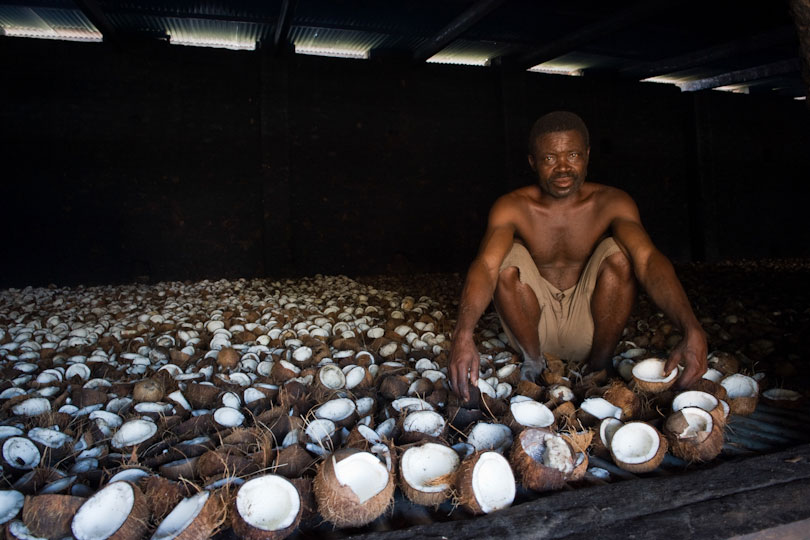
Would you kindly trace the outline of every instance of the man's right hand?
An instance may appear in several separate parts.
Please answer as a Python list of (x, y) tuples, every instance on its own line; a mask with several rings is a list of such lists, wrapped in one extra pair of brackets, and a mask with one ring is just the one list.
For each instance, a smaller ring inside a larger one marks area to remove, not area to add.
[(471, 336), (459, 336), (454, 337), (450, 353), (450, 365), (449, 370), (451, 387), (454, 392), (466, 401), (470, 399), (469, 390), (469, 385), (477, 386), (479, 375), (480, 358), (477, 349)]

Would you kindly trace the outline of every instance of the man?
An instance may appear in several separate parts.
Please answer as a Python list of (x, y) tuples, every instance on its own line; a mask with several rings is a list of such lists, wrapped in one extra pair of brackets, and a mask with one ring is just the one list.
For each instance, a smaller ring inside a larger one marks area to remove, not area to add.
[(492, 299), (511, 344), (523, 354), (522, 377), (533, 381), (545, 367), (543, 350), (570, 361), (586, 361), (590, 370), (612, 369), (612, 357), (635, 300), (636, 278), (659, 308), (680, 328), (684, 339), (672, 350), (665, 367), (667, 375), (681, 363), (685, 366), (678, 385), (687, 388), (706, 372), (707, 340), (669, 260), (655, 248), (641, 223), (637, 206), (627, 194), (616, 188), (585, 181), (590, 150), (588, 130), (582, 120), (573, 113), (558, 111), (539, 118), (530, 132), (528, 162), (537, 177), (537, 184), (520, 188), (499, 198), (490, 211), (487, 228), (478, 254), (470, 267), (464, 286), (450, 355), (450, 380), (455, 393), (469, 400), (469, 384), (476, 385), (479, 374), (479, 355), (472, 336), (474, 327)]

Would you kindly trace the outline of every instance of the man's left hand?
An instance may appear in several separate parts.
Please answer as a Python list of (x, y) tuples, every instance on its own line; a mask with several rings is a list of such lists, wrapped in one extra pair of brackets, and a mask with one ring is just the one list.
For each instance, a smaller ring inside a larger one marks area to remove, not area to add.
[(665, 375), (669, 374), (673, 369), (677, 369), (679, 364), (684, 365), (684, 369), (677, 383), (677, 387), (681, 389), (689, 388), (707, 372), (707, 345), (705, 333), (700, 327), (686, 332), (684, 337), (671, 353), (664, 369)]

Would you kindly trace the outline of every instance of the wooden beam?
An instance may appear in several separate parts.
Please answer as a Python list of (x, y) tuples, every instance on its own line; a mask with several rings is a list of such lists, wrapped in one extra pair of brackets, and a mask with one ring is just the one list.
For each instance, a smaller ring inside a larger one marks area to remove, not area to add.
[(753, 81), (770, 77), (794, 72), (799, 70), (799, 60), (794, 58), (754, 67), (718, 75), (694, 81), (678, 84), (681, 90), (687, 92), (714, 88)]
[(643, 79), (676, 72), (715, 61), (721, 60), (737, 54), (743, 54), (763, 49), (772, 46), (795, 41), (796, 37), (796, 30), (791, 26), (784, 26), (747, 38), (737, 40), (700, 50), (662, 60), (640, 63), (621, 69), (620, 74)]
[(278, 19), (276, 23), (273, 42), (274, 50), (277, 52), (283, 50), (286, 44), (293, 13), (296, 5), (296, 0), (283, 0)]
[(75, 3), (82, 12), (101, 33), (104, 40), (116, 43), (120, 41), (118, 36), (113, 26), (101, 8), (97, 0), (75, 0)]
[(450, 43), (456, 39), (476, 23), (487, 15), (501, 4), (505, 0), (480, 0), (457, 17), (424, 44), (415, 50), (413, 56), (414, 60), (421, 62), (430, 58), (443, 49)]
[(802, 75), (805, 86), (807, 99), (806, 104), (810, 109), (810, 0), (790, 0), (790, 9), (799, 38), (801, 61)]
[(677, 0), (642, 0), (610, 17), (591, 24), (569, 33), (564, 37), (524, 54), (513, 61), (506, 61), (505, 66), (524, 70), (566, 54), (585, 44), (615, 32), (649, 17), (659, 11), (665, 8), (681, 2)]

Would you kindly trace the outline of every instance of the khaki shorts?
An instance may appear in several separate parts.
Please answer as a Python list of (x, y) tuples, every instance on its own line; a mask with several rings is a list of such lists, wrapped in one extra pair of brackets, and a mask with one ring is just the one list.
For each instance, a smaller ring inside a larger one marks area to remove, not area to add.
[[(591, 301), (599, 268), (603, 260), (621, 250), (613, 239), (609, 237), (599, 243), (587, 263), (577, 284), (562, 292), (542, 277), (533, 259), (523, 244), (515, 242), (500, 267), (501, 271), (508, 267), (516, 267), (519, 272), (519, 280), (533, 289), (538, 300), (541, 312), (538, 330), (542, 351), (551, 353), (565, 360), (580, 361), (587, 359), (592, 346), (594, 327), (591, 309)], [(501, 316), (501, 323), (512, 347), (519, 352), (523, 350)]]

